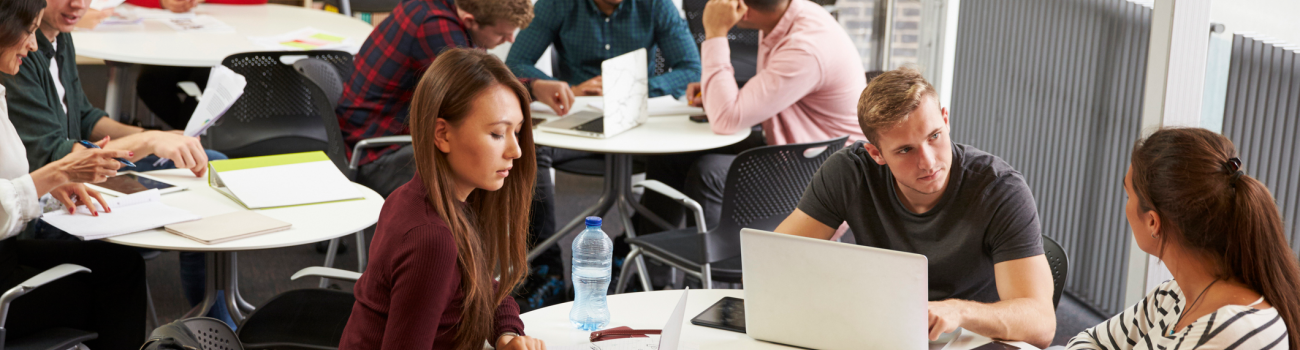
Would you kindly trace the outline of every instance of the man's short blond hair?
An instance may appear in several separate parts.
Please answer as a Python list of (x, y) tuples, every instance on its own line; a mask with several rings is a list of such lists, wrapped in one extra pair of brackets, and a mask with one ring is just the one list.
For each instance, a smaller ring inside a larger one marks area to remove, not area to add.
[(500, 24), (504, 21), (514, 25), (521, 29), (525, 29), (534, 17), (532, 1), (527, 0), (458, 0), (454, 2), (458, 8), (473, 15), (477, 23), (486, 26), (492, 26)]
[(879, 133), (898, 125), (907, 120), (908, 116), (919, 107), (925, 96), (937, 98), (937, 92), (924, 78), (917, 70), (905, 67), (883, 73), (871, 80), (861, 94), (857, 108), (859, 122), (864, 134), (872, 144), (877, 144), (879, 140)]

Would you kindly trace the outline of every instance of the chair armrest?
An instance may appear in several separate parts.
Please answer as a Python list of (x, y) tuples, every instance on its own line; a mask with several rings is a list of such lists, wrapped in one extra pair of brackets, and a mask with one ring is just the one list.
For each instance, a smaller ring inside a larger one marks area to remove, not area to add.
[(360, 159), (362, 149), (382, 147), (401, 144), (409, 144), (413, 142), (411, 135), (395, 135), (391, 136), (378, 137), (361, 140), (354, 147), (351, 158), (349, 161), (349, 169), (357, 169)]
[(673, 200), (678, 202), (690, 209), (695, 215), (698, 233), (705, 233), (707, 229), (702, 206), (696, 201), (690, 198), (679, 191), (656, 180), (646, 180), (633, 184), (633, 188), (644, 188), (661, 194), (668, 197)]
[(200, 100), (202, 94), (201, 90), (195, 82), (188, 81), (177, 82), (177, 86), (185, 93), (190, 96), (195, 98), (196, 100)]
[(35, 289), (52, 282), (76, 273), (85, 272), (92, 272), (87, 268), (79, 265), (71, 264), (61, 264), (45, 271), (22, 282), (18, 285), (8, 290), (0, 298), (0, 328), (3, 328), (11, 302), (15, 299), (30, 292)]
[(333, 268), (321, 267), (309, 267), (301, 270), (292, 275), (290, 280), (294, 280), (305, 277), (324, 277), (332, 279), (346, 280), (354, 282), (358, 280), (362, 275), (361, 273)]

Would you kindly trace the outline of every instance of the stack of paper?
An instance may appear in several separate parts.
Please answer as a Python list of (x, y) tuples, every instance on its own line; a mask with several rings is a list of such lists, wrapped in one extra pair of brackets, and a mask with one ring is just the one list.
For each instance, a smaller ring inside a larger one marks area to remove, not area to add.
[(199, 100), (198, 104), (185, 129), (185, 136), (199, 136), (211, 126), (242, 96), (247, 83), (244, 77), (223, 65), (219, 65), (212, 68), (206, 88)]
[(356, 54), (359, 50), (360, 46), (356, 41), (343, 36), (310, 27), (306, 27), (295, 31), (275, 36), (261, 37), (248, 37), (251, 41), (269, 50), (341, 50)]
[(217, 244), (239, 239), (290, 229), (291, 224), (251, 211), (238, 211), (231, 213), (214, 216), (195, 221), (175, 224), (165, 226), (166, 231), (184, 237), (206, 244)]
[(209, 185), (249, 209), (268, 208), (362, 199), (363, 195), (338, 169), (322, 151), (213, 161), (209, 162)]
[(201, 218), (189, 212), (163, 203), (158, 190), (154, 189), (126, 196), (106, 199), (108, 206), (112, 209), (112, 213), (99, 212), (98, 216), (92, 216), (85, 206), (79, 206), (73, 215), (63, 211), (58, 211), (45, 214), (42, 219), (48, 224), (84, 240), (94, 240), (152, 229), (175, 223), (197, 220)]
[(173, 18), (161, 20), (163, 23), (174, 30), (180, 32), (195, 32), (218, 33), (234, 33), (235, 29), (214, 17), (207, 15), (198, 15), (191, 18)]

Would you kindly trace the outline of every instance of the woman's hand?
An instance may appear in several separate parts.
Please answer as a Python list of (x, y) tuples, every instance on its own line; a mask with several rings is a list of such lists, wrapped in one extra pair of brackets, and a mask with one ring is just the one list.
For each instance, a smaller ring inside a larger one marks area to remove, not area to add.
[(545, 350), (546, 348), (542, 340), (525, 336), (502, 335), (498, 340), (496, 344), (496, 350)]
[(123, 164), (114, 158), (129, 158), (133, 156), (133, 152), (125, 150), (113, 150), (101, 149), (107, 145), (110, 139), (106, 138), (97, 144), (102, 148), (100, 149), (75, 149), (63, 158), (47, 166), (56, 166), (58, 171), (65, 176), (67, 182), (82, 183), (96, 183), (104, 181), (109, 177), (114, 176)]
[[(60, 186), (50, 191), (51, 196), (63, 204), (70, 214), (74, 214), (78, 206), (85, 205), (93, 216), (98, 216), (99, 211), (111, 213), (111, 209), (101, 195), (96, 191), (88, 188), (83, 184), (75, 183)], [(99, 204), (99, 210), (90, 200), (92, 197)]]

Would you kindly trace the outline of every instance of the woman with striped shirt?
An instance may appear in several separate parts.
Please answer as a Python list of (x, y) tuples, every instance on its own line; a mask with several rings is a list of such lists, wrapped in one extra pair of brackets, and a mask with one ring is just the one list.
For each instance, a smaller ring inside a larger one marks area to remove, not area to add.
[(1137, 141), (1124, 185), (1127, 196), (1126, 215), (1139, 248), (1161, 259), (1175, 277), (1150, 292), (1142, 301), (1114, 317), (1073, 337), (1067, 349), (1243, 349), (1296, 349), (1300, 344), (1295, 331), (1300, 313), (1300, 267), (1284, 236), (1281, 216), (1268, 189), (1262, 183), (1246, 174), (1230, 140), (1219, 134), (1196, 128), (1161, 129), (1144, 140)]

